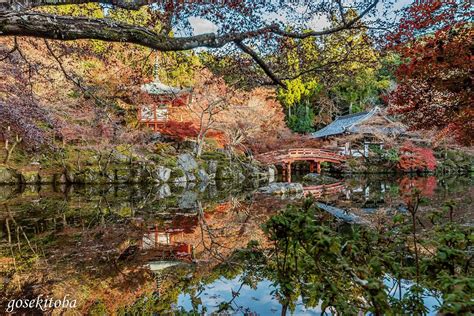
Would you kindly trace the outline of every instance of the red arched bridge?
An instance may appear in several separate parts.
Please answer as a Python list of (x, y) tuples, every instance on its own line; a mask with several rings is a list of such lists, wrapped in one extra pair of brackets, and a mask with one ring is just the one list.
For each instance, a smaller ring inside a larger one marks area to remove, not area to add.
[(296, 148), (294, 149), (286, 149), (273, 151), (257, 155), (255, 158), (261, 162), (267, 164), (282, 165), (284, 175), (287, 174), (288, 181), (291, 182), (291, 163), (299, 161), (306, 161), (310, 163), (310, 172), (314, 172), (314, 168), (316, 167), (316, 172), (321, 173), (321, 162), (341, 163), (345, 161), (346, 157), (338, 153), (329, 150), (310, 148)]

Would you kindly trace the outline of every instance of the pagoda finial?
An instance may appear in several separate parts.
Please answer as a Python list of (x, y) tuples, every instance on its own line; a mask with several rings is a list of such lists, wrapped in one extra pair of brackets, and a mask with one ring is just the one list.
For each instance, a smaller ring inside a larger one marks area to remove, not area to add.
[(155, 55), (155, 61), (153, 71), (154, 81), (156, 82), (160, 82), (159, 75), (159, 68), (158, 55), (158, 51), (155, 50), (156, 54)]

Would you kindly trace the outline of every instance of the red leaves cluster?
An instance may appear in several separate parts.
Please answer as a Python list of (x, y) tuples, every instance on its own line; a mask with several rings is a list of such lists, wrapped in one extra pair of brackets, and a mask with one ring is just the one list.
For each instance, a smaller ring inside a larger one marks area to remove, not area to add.
[[(181, 122), (179, 121), (171, 120), (166, 122), (166, 124), (161, 127), (157, 130), (163, 135), (168, 137), (171, 139), (178, 141), (183, 141), (192, 138), (196, 138), (199, 133), (199, 129), (194, 122), (190, 121), (185, 121)], [(219, 141), (221, 141), (223, 137), (223, 133), (219, 131), (209, 130), (206, 134), (207, 137), (216, 139)]]
[(437, 180), (435, 176), (422, 177), (412, 178), (407, 176), (400, 179), (399, 185), (401, 196), (405, 199), (407, 203), (411, 200), (413, 190), (415, 189), (419, 190), (421, 196), (426, 197), (433, 197), (437, 186)]
[(392, 114), (401, 114), (409, 125), (416, 129), (436, 129), (444, 136), (448, 135), (453, 136), (461, 143), (472, 146), (474, 142), (474, 110), (472, 106), (474, 99), (472, 92), (473, 81), (472, 72), (474, 61), (472, 50), (474, 34), (472, 26), (469, 22), (469, 9), (466, 4), (459, 4), (451, 2), (434, 1), (426, 4), (414, 4), (406, 10), (397, 33), (393, 34), (388, 37), (391, 49), (399, 55), (404, 63), (400, 65), (396, 73), (398, 84), (397, 89), (389, 95), (388, 100)]
[(193, 138), (197, 136), (200, 131), (194, 126), (193, 122), (187, 121), (183, 122), (173, 121), (168, 121), (164, 126), (159, 128), (159, 132), (163, 135), (167, 136), (173, 139), (178, 141), (182, 141), (188, 138)]
[(405, 171), (434, 171), (437, 165), (436, 157), (435, 159), (432, 149), (428, 148), (417, 147), (412, 142), (405, 142), (401, 147), (399, 151), (400, 152), (399, 169)]

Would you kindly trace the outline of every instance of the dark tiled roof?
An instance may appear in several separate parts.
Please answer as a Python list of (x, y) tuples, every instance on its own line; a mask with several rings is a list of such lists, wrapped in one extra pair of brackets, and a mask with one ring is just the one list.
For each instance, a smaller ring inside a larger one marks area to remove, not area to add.
[(380, 110), (376, 107), (370, 111), (366, 112), (362, 112), (348, 115), (337, 117), (333, 122), (322, 129), (311, 134), (315, 138), (319, 138), (328, 136), (341, 134), (347, 131), (351, 127), (364, 121), (371, 117), (374, 114)]

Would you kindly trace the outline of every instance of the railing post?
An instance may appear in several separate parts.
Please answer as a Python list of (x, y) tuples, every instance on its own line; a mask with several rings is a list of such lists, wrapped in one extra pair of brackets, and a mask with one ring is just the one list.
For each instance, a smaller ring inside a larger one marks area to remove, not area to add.
[(291, 183), (291, 162), (292, 161), (288, 162), (287, 167), (287, 182), (290, 183)]

